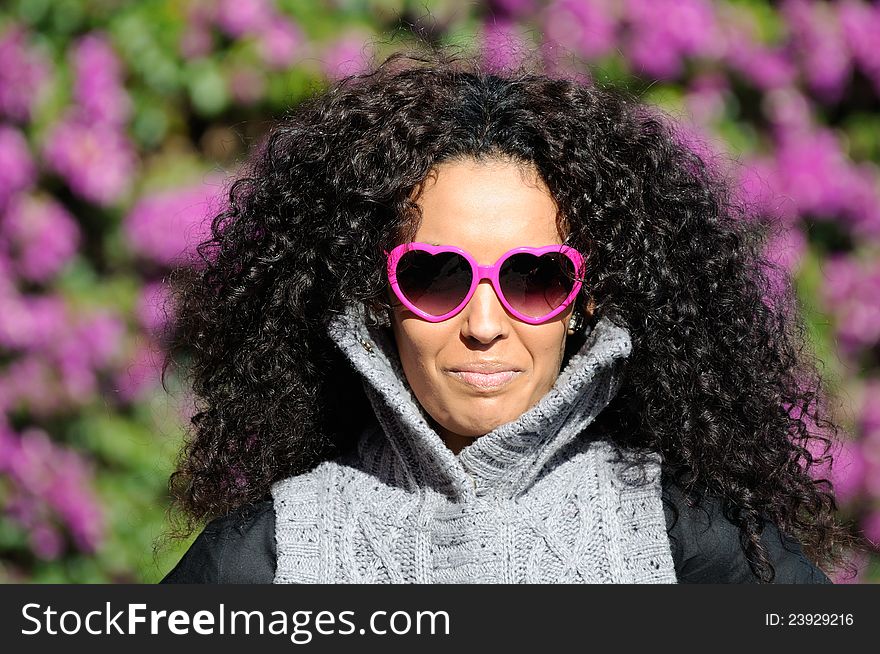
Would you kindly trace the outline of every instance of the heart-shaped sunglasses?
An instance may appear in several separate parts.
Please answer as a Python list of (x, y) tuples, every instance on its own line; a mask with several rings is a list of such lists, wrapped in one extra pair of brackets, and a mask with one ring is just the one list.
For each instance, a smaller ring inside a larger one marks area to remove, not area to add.
[(389, 283), (395, 294), (410, 311), (430, 322), (444, 321), (459, 313), (468, 303), (481, 280), (488, 278), (503, 306), (519, 320), (531, 324), (541, 324), (560, 314), (575, 298), (581, 288), (584, 258), (580, 252), (566, 245), (551, 245), (540, 247), (517, 247), (506, 252), (491, 266), (482, 266), (465, 250), (452, 246), (412, 242), (398, 245), (389, 252), (385, 251)]

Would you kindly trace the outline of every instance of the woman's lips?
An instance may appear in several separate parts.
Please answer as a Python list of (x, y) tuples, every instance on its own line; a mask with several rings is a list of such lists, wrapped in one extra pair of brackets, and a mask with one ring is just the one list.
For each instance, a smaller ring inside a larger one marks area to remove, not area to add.
[(492, 373), (466, 372), (464, 371), (450, 371), (451, 375), (471, 386), (481, 389), (498, 389), (510, 383), (521, 372), (512, 370)]

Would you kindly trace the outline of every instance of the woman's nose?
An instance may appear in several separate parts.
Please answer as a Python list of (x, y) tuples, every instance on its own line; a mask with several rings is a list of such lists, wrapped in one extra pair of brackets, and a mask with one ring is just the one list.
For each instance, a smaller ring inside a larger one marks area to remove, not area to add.
[(507, 331), (509, 323), (509, 317), (489, 280), (482, 280), (468, 303), (463, 310), (464, 319), (462, 329), (463, 334), (476, 339), (484, 343), (489, 343)]

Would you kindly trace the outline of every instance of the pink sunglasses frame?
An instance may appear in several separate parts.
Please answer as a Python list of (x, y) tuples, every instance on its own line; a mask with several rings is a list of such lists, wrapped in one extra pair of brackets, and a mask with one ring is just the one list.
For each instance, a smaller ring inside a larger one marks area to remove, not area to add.
[[(466, 251), (458, 247), (445, 245), (437, 246), (419, 242), (411, 242), (398, 245), (390, 251), (382, 250), (387, 258), (387, 274), (392, 289), (399, 300), (413, 313), (427, 321), (435, 323), (444, 321), (458, 314), (468, 303), (474, 294), (479, 283), (484, 279), (489, 279), (498, 298), (507, 311), (519, 320), (534, 325), (545, 323), (561, 313), (569, 306), (581, 289), (583, 269), (585, 258), (578, 250), (565, 245), (551, 245), (539, 247), (517, 247), (506, 252), (492, 265), (482, 266)], [(577, 275), (572, 289), (560, 306), (543, 316), (535, 318), (519, 312), (509, 304), (500, 288), (499, 273), (502, 265), (509, 257), (519, 253), (527, 253), (539, 256), (550, 252), (558, 252), (568, 257), (574, 265)], [(421, 310), (407, 299), (397, 283), (396, 268), (403, 255), (410, 250), (423, 250), (433, 254), (452, 252), (459, 254), (467, 260), (472, 268), (472, 283), (462, 302), (452, 310), (440, 316), (431, 315)]]

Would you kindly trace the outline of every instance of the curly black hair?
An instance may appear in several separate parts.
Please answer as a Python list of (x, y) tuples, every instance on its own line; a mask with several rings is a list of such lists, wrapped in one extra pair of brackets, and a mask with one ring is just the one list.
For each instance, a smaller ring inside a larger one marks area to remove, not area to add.
[[(211, 237), (198, 247), (199, 265), (175, 270), (170, 279), (174, 308), (162, 378), (173, 364), (191, 385), (197, 406), (170, 485), (172, 500), (169, 515), (183, 516), (189, 534), (198, 523), (266, 498), (271, 484), (348, 450), (371, 410), (359, 380), (326, 335), (327, 320), (350, 302), (362, 301), (374, 316), (390, 309), (382, 250), (412, 238), (419, 224), (418, 192), (431, 170), (443, 161), (500, 158), (536, 168), (559, 205), (558, 225), (566, 243), (588, 255), (581, 309), (590, 298), (593, 319), (605, 315), (631, 331), (633, 347), (623, 386), (596, 422), (623, 446), (659, 450), (676, 481), (696, 504), (706, 491), (724, 500), (725, 513), (739, 528), (746, 557), (761, 580), (772, 581), (774, 573), (759, 536), (767, 519), (802, 542), (806, 554), (826, 570), (846, 565), (845, 552), (865, 546), (851, 526), (841, 523), (831, 482), (811, 476), (810, 468), (825, 463), (838, 431), (787, 273), (765, 257), (764, 246), (775, 222), (769, 216), (757, 221), (718, 166), (683, 143), (668, 115), (620, 87), (558, 74), (548, 76), (526, 61), (507, 69), (487, 68), (479, 58), (436, 45), (399, 49), (364, 73), (344, 78), (296, 105), (273, 125), (229, 188), (227, 208), (212, 220)], [(814, 458), (810, 440), (820, 440), (826, 455)], [(771, 272), (785, 281), (780, 287), (770, 283)]]

